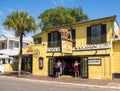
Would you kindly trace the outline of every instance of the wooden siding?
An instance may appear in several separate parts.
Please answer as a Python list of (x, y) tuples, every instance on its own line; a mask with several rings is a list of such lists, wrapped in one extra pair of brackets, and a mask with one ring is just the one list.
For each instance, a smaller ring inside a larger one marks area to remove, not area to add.
[(113, 73), (120, 73), (120, 41), (117, 41), (113, 43), (113, 52), (114, 50), (113, 59), (114, 57), (113, 64)]

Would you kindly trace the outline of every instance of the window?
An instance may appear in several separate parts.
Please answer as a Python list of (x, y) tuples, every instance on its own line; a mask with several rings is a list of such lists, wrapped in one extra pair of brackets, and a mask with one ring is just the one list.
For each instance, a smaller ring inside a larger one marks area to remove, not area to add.
[(5, 49), (5, 43), (2, 43), (2, 49)]
[(15, 48), (19, 48), (19, 43), (15, 42), (14, 47)]
[(91, 43), (96, 43), (96, 42), (100, 43), (101, 41), (101, 25), (93, 25), (91, 28)]
[(72, 39), (72, 46), (75, 47), (76, 45), (76, 30), (75, 29), (71, 29)]
[(106, 24), (96, 24), (98, 25), (93, 25), (89, 27), (87, 27), (87, 44), (93, 44), (102, 43), (106, 42)]
[(41, 44), (42, 42), (42, 38), (34, 38), (34, 44)]
[(41, 56), (38, 61), (39, 61), (39, 69), (43, 69), (43, 58)]
[(54, 31), (50, 33), (48, 33), (48, 47), (56, 47), (60, 46), (60, 39), (61, 39), (59, 31)]

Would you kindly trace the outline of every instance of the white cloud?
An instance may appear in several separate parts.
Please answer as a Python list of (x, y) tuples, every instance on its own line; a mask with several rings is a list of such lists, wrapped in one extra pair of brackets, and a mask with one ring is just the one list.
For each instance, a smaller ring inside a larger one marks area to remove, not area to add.
[(64, 4), (65, 0), (51, 0), (54, 5), (57, 6), (64, 6)]
[(1, 10), (0, 12), (0, 16), (3, 16), (4, 14)]
[(13, 35), (15, 34), (11, 31), (6, 30), (1, 24), (0, 27), (0, 33), (3, 34), (9, 34)]
[(64, 6), (64, 1), (66, 0), (60, 0), (62, 6), (63, 4)]
[(52, 3), (56, 6), (63, 6), (68, 3), (71, 2), (75, 1), (73, 0), (51, 0)]
[(11, 8), (7, 8), (7, 11), (10, 13), (14, 11), (15, 10)]
[(56, 0), (51, 0), (54, 5), (57, 6), (57, 4)]

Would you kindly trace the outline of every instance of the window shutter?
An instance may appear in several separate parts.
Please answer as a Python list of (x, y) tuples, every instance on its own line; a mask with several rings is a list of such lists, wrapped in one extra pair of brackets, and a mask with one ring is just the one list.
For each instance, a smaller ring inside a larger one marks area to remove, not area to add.
[(101, 40), (102, 44), (104, 42), (106, 42), (106, 24), (102, 24), (101, 36)]
[(58, 35), (57, 39), (58, 38), (57, 46), (60, 46), (61, 42), (60, 44), (61, 40), (61, 35), (59, 31), (57, 31), (57, 37)]
[(73, 47), (77, 46), (76, 45), (76, 30), (74, 29), (72, 29), (71, 32), (72, 37)]
[(87, 44), (91, 44), (91, 27), (87, 27)]
[(51, 47), (51, 33), (48, 33), (48, 47)]
[(75, 31), (76, 33), (75, 29), (72, 29), (71, 34), (72, 32), (72, 41), (76, 42), (75, 41), (76, 34)]

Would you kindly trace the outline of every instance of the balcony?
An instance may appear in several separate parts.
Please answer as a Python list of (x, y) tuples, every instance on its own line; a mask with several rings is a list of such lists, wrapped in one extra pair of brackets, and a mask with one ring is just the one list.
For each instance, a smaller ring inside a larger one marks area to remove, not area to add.
[(18, 50), (14, 49), (0, 49), (0, 54), (5, 54), (10, 56), (17, 55), (18, 55)]

